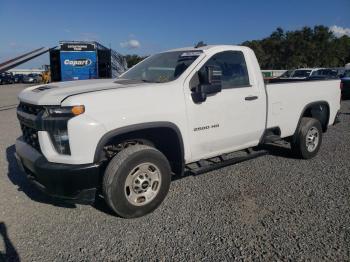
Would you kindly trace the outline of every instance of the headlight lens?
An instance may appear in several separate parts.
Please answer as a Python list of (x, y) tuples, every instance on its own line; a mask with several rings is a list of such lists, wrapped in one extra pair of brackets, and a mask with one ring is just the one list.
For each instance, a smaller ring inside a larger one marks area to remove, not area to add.
[(59, 154), (62, 154), (69, 155), (70, 153), (69, 139), (67, 130), (55, 130), (51, 135), (52, 139), (54, 143), (55, 148)]
[(51, 118), (51, 121), (64, 121), (64, 126), (54, 128), (54, 130), (50, 132), (51, 139), (53, 143), (56, 150), (59, 154), (70, 155), (70, 151), (69, 138), (67, 128), (67, 124), (69, 119), (84, 113), (86, 108), (82, 105), (78, 105), (76, 106), (69, 106), (65, 107), (55, 106), (47, 106), (44, 118), (49, 119)]
[(55, 117), (73, 117), (84, 113), (85, 111), (85, 107), (82, 105), (78, 105), (78, 106), (60, 107), (48, 107), (47, 110), (48, 115)]

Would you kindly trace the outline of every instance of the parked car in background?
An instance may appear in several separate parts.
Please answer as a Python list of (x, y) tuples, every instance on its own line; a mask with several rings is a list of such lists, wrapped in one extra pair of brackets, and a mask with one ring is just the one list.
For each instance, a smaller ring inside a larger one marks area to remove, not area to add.
[(321, 69), (319, 68), (302, 68), (300, 69), (296, 69), (293, 74), (290, 78), (290, 79), (299, 80), (303, 80), (307, 79), (313, 74), (317, 71)]
[(13, 78), (14, 78), (14, 83), (23, 83), (23, 81), (24, 75), (22, 74), (15, 74)]
[(286, 82), (295, 81), (292, 78), (293, 75), (295, 70), (288, 70), (286, 71), (281, 75), (277, 77), (270, 79), (264, 79), (265, 83), (273, 83), (282, 82)]
[(40, 74), (27, 74), (29, 75), (25, 75), (23, 78), (23, 83), (40, 83), (42, 80), (42, 78)]
[(345, 73), (347, 70), (344, 66), (343, 68), (335, 68), (334, 70), (338, 71), (337, 72), (337, 76), (339, 79), (342, 78), (342, 77)]
[(333, 79), (337, 79), (339, 78), (338, 73), (339, 72), (335, 69), (329, 69), (325, 68), (327, 69), (322, 69), (316, 70), (311, 73), (310, 77), (307, 78), (310, 80), (320, 80)]
[(14, 82), (13, 75), (10, 73), (4, 72), (6, 73), (1, 73), (0, 78), (0, 84), (13, 84)]
[(342, 75), (341, 80), (341, 92), (343, 100), (344, 98), (346, 99), (350, 98), (350, 70), (346, 70), (344, 74)]
[(287, 70), (287, 71), (282, 74), (282, 75), (277, 78), (279, 79), (287, 79), (293, 76), (295, 70)]
[(269, 83), (286, 82), (302, 81), (311, 80), (320, 80), (335, 79), (339, 79), (341, 74), (342, 74), (340, 69), (324, 68), (300, 68), (302, 69), (290, 70), (289, 70), (284, 73), (279, 77), (269, 80)]

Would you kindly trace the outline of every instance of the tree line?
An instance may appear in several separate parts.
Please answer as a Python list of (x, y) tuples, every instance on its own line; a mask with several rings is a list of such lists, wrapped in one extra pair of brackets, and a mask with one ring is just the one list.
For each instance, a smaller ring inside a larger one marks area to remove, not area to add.
[(147, 57), (148, 56), (141, 56), (134, 54), (130, 55), (126, 55), (124, 56), (126, 60), (128, 68), (130, 68), (141, 61)]
[[(290, 31), (285, 31), (281, 28), (277, 28), (270, 36), (260, 40), (245, 41), (241, 45), (249, 47), (253, 49), (258, 59), (262, 69), (292, 69), (306, 67), (341, 67), (350, 62), (350, 36), (337, 37), (325, 26), (319, 25), (314, 27), (304, 27), (300, 30)], [(146, 58), (145, 56), (134, 55), (125, 55), (129, 68)]]
[(300, 30), (290, 31), (285, 32), (282, 28), (278, 28), (268, 37), (261, 40), (246, 41), (241, 44), (252, 48), (256, 54), (262, 69), (292, 69), (304, 67), (343, 67), (345, 64), (350, 62), (350, 37), (344, 36), (338, 38), (325, 26), (320, 25), (313, 28), (305, 27)]

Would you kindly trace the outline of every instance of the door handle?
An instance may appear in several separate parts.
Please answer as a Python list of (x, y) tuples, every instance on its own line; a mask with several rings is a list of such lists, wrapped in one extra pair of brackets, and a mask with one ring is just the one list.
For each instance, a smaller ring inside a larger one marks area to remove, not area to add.
[(258, 99), (258, 96), (249, 96), (245, 97), (246, 102), (247, 101), (250, 101)]

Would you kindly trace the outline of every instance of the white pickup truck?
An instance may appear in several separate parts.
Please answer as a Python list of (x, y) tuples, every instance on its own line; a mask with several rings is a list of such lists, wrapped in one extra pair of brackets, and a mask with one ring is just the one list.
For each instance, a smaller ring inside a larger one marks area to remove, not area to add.
[[(128, 218), (141, 216), (156, 209), (167, 195), (173, 174), (181, 175), (187, 167), (192, 172), (203, 172), (255, 156), (257, 146), (283, 139), (291, 143), (291, 152), (303, 159), (313, 158), (319, 150), (324, 132), (337, 121), (337, 115), (340, 108), (340, 80), (279, 83), (265, 86), (258, 62), (253, 51), (246, 47), (226, 45), (216, 45), (178, 49), (152, 55), (123, 74), (118, 79), (77, 81), (57, 83), (30, 87), (20, 93), (17, 114), (23, 134), (16, 142), (16, 158), (28, 177), (38, 188), (55, 197), (79, 203), (92, 203), (97, 195), (102, 195), (109, 206), (119, 216)], [(228, 152), (247, 151), (246, 156), (227, 158)]]

